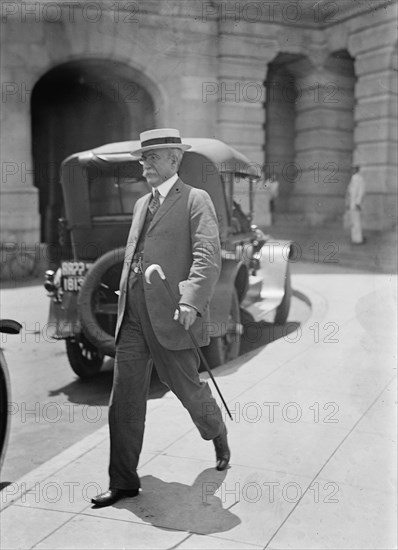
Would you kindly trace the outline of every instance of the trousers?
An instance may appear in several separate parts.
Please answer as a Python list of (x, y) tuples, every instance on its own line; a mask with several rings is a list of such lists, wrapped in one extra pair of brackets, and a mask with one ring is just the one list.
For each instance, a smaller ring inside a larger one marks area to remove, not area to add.
[[(224, 430), (224, 423), (220, 409), (212, 394), (208, 383), (200, 380), (198, 371), (200, 359), (196, 349), (176, 350), (169, 350), (160, 345), (153, 331), (146, 305), (142, 277), (132, 274), (129, 280), (126, 310), (116, 348), (114, 376), (109, 408), (110, 450), (109, 476), (111, 489), (138, 489), (140, 485), (137, 468), (143, 441), (146, 412), (146, 406), (150, 383), (152, 365), (149, 359), (151, 358), (161, 381), (177, 396), (190, 415), (204, 440), (212, 440)], [(174, 311), (171, 305), (171, 323)]]
[(354, 243), (362, 243), (363, 241), (362, 229), (361, 218), (361, 212), (362, 211), (354, 209), (350, 211), (351, 215), (351, 241)]

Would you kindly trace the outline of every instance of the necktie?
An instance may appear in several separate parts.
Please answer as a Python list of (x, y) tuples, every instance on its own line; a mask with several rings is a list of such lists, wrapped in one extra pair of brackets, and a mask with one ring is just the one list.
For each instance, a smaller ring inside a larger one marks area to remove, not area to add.
[(148, 206), (148, 208), (152, 215), (154, 215), (160, 206), (160, 194), (158, 190), (156, 188)]

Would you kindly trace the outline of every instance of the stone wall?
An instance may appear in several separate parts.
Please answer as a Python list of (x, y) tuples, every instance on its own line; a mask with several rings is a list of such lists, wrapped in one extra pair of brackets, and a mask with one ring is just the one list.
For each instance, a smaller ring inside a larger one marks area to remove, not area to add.
[(387, 229), (395, 226), (397, 217), (397, 118), (396, 26), (397, 14), (397, 4), (393, 3), (386, 7), (356, 16), (338, 26), (326, 30), (329, 47), (334, 48), (344, 46), (355, 60), (356, 83), (355, 87), (354, 163), (360, 165), (367, 185), (367, 194), (364, 205), (364, 228), (380, 230)]
[[(281, 7), (279, 17), (236, 9), (237, 3), (184, 0), (163, 2), (148, 0), (135, 11), (122, 11), (122, 3), (98, 2), (77, 5), (36, 2), (31, 5), (9, 3), (2, 15), (2, 103), (1, 146), (2, 155), (1, 220), (2, 243), (34, 245), (40, 241), (39, 197), (33, 181), (30, 96), (36, 83), (52, 69), (64, 63), (99, 60), (111, 67), (116, 64), (125, 70), (115, 75), (138, 82), (153, 97), (155, 125), (179, 127), (183, 135), (220, 138), (244, 152), (261, 167), (273, 145), (266, 142), (266, 82), (268, 67), (280, 54), (297, 56), (301, 60), (290, 64), (289, 69), (303, 93), (295, 105), (294, 134), (294, 161), (303, 171), (300, 181), (293, 183), (285, 210), (312, 225), (339, 218), (351, 159), (362, 166), (368, 189), (364, 213), (364, 227), (382, 230), (395, 225), (397, 167), (396, 100), (396, 3), (379, 2), (376, 10), (350, 11), (338, 20), (320, 19), (308, 2), (306, 19)], [(268, 204), (265, 191), (260, 186), (256, 202), (259, 221), (266, 219)], [(335, 56), (342, 51), (353, 59), (354, 75), (344, 73), (346, 62)], [(333, 168), (329, 163), (338, 164), (340, 180), (324, 183)], [(325, 101), (325, 97), (334, 98), (330, 83), (336, 83), (340, 95), (338, 103)], [(315, 176), (313, 166), (318, 164), (320, 172)]]
[[(217, 56), (214, 52), (215, 24), (209, 23), (198, 26), (191, 13), (185, 14), (180, 10), (175, 13), (161, 14), (158, 2), (147, 2), (145, 13), (115, 12), (118, 3), (91, 3), (88, 9), (67, 10), (67, 2), (62, 7), (61, 15), (57, 19), (56, 3), (52, 3), (54, 11), (44, 9), (46, 2), (37, 2), (24, 12), (20, 6), (2, 18), (2, 99), (3, 103), (1, 133), (2, 169), (1, 192), (1, 239), (3, 243), (24, 243), (32, 247), (40, 242), (40, 227), (38, 190), (33, 184), (31, 107), (30, 102), (32, 91), (41, 78), (55, 68), (70, 63), (88, 64), (97, 61), (107, 67), (108, 75), (102, 77), (122, 85), (123, 79), (143, 85), (154, 100), (154, 116), (157, 126), (178, 126), (184, 135), (204, 136), (216, 133), (216, 106), (203, 103), (203, 82), (217, 80)], [(91, 73), (93, 83), (102, 86), (99, 76)], [(124, 75), (114, 69), (115, 65), (124, 66)], [(128, 98), (120, 96), (115, 101), (126, 101), (128, 106)]]

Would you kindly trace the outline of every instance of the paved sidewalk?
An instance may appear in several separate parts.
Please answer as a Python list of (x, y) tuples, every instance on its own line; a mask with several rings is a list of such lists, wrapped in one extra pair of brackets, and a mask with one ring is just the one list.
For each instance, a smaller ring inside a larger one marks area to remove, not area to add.
[(143, 492), (138, 498), (124, 500), (109, 508), (93, 509), (89, 501), (91, 496), (107, 488), (108, 436), (106, 427), (95, 432), (2, 491), (1, 544), (2, 549), (80, 549), (93, 548), (116, 549), (327, 549), (396, 549), (396, 277), (386, 274), (360, 273), (328, 265), (303, 264), (294, 266), (293, 286), (312, 300), (311, 318), (295, 332), (214, 371), (234, 417), (228, 424), (232, 453), (231, 468), (224, 472), (216, 472), (213, 445), (202, 440), (178, 401), (169, 392), (161, 399), (149, 401), (146, 433), (140, 468)]

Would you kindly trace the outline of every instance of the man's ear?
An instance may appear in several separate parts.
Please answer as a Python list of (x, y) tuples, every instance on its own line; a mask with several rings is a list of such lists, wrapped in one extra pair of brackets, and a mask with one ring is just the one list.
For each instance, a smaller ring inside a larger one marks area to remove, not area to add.
[(174, 169), (178, 169), (179, 165), (179, 158), (178, 160), (177, 156), (173, 155), (171, 161), (172, 159), (172, 165)]

